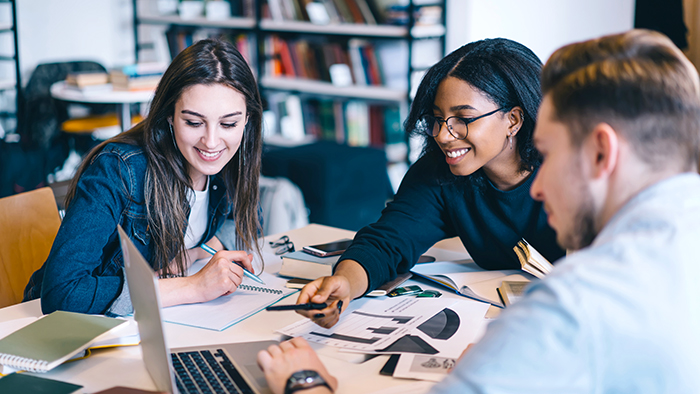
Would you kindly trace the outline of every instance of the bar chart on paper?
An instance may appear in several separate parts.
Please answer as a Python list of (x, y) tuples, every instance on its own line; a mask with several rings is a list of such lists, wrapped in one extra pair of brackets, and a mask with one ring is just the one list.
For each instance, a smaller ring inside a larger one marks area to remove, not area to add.
[(320, 343), (326, 345), (361, 351), (372, 351), (385, 348), (407, 334), (442, 309), (456, 301), (448, 299), (425, 299), (407, 298), (389, 302), (385, 300), (372, 300), (367, 302), (358, 309), (344, 312), (338, 324), (330, 329), (325, 329), (308, 320), (304, 320), (286, 327), (279, 331), (285, 335), (296, 337), (300, 336), (309, 341)]

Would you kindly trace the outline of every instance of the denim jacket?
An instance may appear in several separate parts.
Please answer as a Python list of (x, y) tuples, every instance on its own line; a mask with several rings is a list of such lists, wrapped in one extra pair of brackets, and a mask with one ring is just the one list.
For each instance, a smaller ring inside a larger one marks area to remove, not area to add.
[[(125, 144), (109, 143), (94, 158), (79, 179), (75, 195), (67, 210), (47, 260), (42, 267), (33, 274), (24, 292), (24, 301), (41, 297), (42, 313), (64, 310), (94, 314), (118, 315), (132, 313), (132, 308), (123, 270), (123, 258), (116, 227), (120, 224), (147, 261), (151, 262), (153, 253), (146, 215), (144, 186), (147, 163), (147, 159), (141, 147)], [(227, 249), (235, 249), (235, 228), (231, 215), (232, 205), (227, 202), (225, 185), (218, 175), (212, 177), (209, 183), (209, 223), (202, 241), (207, 241), (216, 235)]]

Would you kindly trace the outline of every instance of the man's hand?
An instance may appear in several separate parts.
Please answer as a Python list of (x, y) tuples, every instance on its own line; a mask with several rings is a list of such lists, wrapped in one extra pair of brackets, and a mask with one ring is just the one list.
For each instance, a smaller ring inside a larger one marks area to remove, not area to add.
[[(278, 394), (283, 394), (288, 379), (294, 373), (303, 370), (312, 370), (318, 372), (331, 387), (334, 392), (338, 384), (336, 378), (330, 375), (314, 351), (303, 338), (299, 337), (283, 342), (278, 345), (272, 345), (266, 350), (259, 351), (257, 359), (259, 364), (273, 393)], [(319, 392), (328, 391), (323, 387), (319, 387)]]

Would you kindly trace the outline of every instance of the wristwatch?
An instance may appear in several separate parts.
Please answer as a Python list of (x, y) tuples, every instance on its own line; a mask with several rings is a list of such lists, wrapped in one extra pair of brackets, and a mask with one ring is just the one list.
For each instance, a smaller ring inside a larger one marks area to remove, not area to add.
[(320, 386), (326, 386), (332, 393), (333, 391), (329, 385), (316, 371), (310, 370), (303, 370), (294, 373), (290, 376), (285, 387), (284, 394), (290, 394), (298, 391)]

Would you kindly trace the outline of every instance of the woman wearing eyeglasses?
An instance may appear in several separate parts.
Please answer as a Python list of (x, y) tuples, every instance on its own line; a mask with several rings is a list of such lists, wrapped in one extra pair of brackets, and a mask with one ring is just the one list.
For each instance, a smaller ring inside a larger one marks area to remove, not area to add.
[(408, 171), (393, 201), (389, 203), (377, 222), (361, 229), (336, 266), (334, 275), (313, 281), (302, 290), (298, 302), (329, 302), (329, 307), (323, 310), (300, 312), (326, 328), (334, 325), (339, 317), (338, 301), (347, 306), (350, 300), (361, 296), (401, 273), (410, 270), (423, 252), (442, 239), (459, 236), (475, 263), (485, 269), (519, 269), (520, 265), (513, 248), (522, 237), (550, 261), (555, 261), (566, 254), (557, 244), (554, 231), (549, 227), (542, 204), (533, 200), (528, 193), (541, 159), (533, 145), (532, 136), (541, 96), (539, 77), (542, 63), (533, 52), (521, 44), (505, 39), (489, 39), (468, 44), (451, 53), (428, 70), (419, 87), (405, 126), (407, 132), (425, 137), (422, 156)]

